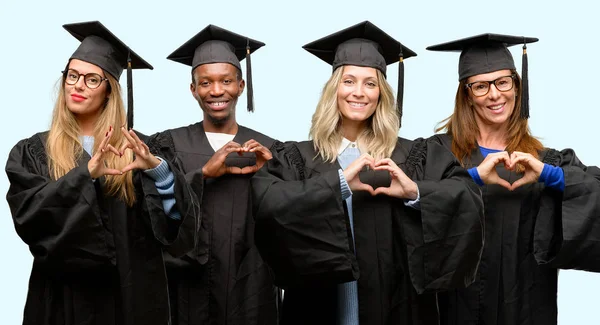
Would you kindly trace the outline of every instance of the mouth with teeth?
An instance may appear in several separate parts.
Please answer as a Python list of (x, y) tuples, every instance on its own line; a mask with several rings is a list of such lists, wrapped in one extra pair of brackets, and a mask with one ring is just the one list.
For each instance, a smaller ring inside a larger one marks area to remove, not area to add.
[(223, 101), (213, 101), (207, 102), (207, 104), (211, 110), (218, 111), (219, 111), (223, 110), (227, 108), (229, 104), (229, 101), (225, 100), (221, 100)]
[(487, 106), (487, 108), (495, 113), (499, 113), (502, 112), (504, 107), (505, 107), (505, 103), (499, 103), (501, 104)]
[(366, 103), (352, 102), (348, 101), (349, 106), (353, 108), (359, 108), (357, 109), (363, 108), (368, 104)]

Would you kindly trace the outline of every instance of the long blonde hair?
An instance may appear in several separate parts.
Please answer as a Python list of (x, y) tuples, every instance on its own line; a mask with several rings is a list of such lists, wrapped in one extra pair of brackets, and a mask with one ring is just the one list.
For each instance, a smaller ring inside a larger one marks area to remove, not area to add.
[[(400, 126), (400, 122), (393, 91), (382, 72), (376, 69), (380, 93), (378, 103), (374, 113), (367, 121), (366, 126), (359, 135), (357, 140), (362, 149), (367, 152), (376, 159), (390, 157), (396, 145)], [(344, 66), (339, 66), (334, 72), (323, 88), (322, 94), (312, 118), (312, 123), (309, 135), (313, 141), (315, 149), (325, 161), (333, 162), (337, 159), (339, 147), (343, 137), (341, 128), (342, 116), (338, 108), (337, 91), (342, 79)]]
[[(51, 126), (46, 143), (49, 171), (52, 179), (57, 180), (75, 167), (83, 152), (82, 144), (79, 138), (81, 131), (75, 115), (67, 107), (65, 97), (65, 80), (63, 75), (58, 95), (53, 112)], [(118, 149), (127, 141), (120, 130), (120, 126), (126, 125), (126, 116), (119, 83), (114, 77), (103, 71), (108, 81), (107, 91), (109, 95), (105, 106), (100, 108), (101, 112), (95, 123), (94, 132), (94, 143), (93, 154), (97, 151), (100, 143), (111, 125), (114, 130), (109, 143)], [(108, 195), (116, 196), (131, 207), (135, 201), (135, 192), (133, 184), (132, 173), (128, 172), (123, 175), (114, 176), (110, 175), (105, 176), (104, 186)], [(124, 153), (123, 157), (119, 157), (110, 153), (105, 156), (105, 160), (108, 167), (120, 170), (133, 161), (133, 153), (129, 150)]]
[[(453, 114), (439, 123), (436, 132), (445, 131), (452, 137), (452, 151), (457, 158), (464, 164), (467, 159), (469, 159), (472, 152), (477, 146), (476, 140), (479, 134), (479, 128), (476, 122), (474, 110), (469, 103), (469, 97), (468, 90), (466, 86), (466, 79), (460, 81), (456, 94), (455, 105)], [(510, 71), (516, 75), (515, 81), (516, 93), (515, 107), (509, 119), (507, 135), (507, 145), (506, 150), (510, 153), (514, 151), (519, 151), (532, 154), (537, 159), (539, 151), (543, 149), (542, 143), (532, 135), (528, 125), (528, 120), (520, 117), (521, 107), (521, 103), (520, 99), (522, 95), (521, 84), (521, 78), (514, 69)]]

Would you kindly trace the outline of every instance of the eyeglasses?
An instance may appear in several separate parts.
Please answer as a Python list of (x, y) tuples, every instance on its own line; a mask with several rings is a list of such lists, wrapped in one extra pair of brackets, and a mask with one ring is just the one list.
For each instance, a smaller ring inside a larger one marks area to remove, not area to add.
[(493, 83), (497, 90), (503, 92), (509, 91), (513, 88), (515, 75), (514, 74), (510, 76), (504, 76), (496, 79), (492, 81), (479, 81), (471, 83), (466, 84), (466, 87), (471, 89), (474, 96), (479, 97), (486, 95), (490, 89), (490, 85)]
[(87, 87), (91, 89), (95, 89), (99, 87), (103, 81), (108, 81), (108, 79), (101, 76), (95, 73), (81, 74), (76, 70), (72, 69), (68, 69), (67, 71), (61, 71), (64, 75), (65, 81), (68, 85), (75, 85), (79, 81), (80, 77), (84, 76), (84, 82)]

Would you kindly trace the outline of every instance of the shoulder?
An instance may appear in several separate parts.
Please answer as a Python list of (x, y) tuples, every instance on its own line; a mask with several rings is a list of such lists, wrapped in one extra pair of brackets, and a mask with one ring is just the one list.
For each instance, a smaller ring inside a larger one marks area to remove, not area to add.
[(569, 148), (564, 149), (559, 151), (553, 148), (545, 148), (539, 152), (539, 160), (546, 164), (558, 167), (569, 166), (577, 166), (581, 167), (585, 166), (579, 159), (573, 149)]
[(247, 136), (247, 137), (251, 138), (255, 140), (264, 146), (268, 148), (272, 146), (276, 140), (262, 133), (252, 129), (245, 127), (241, 125), (237, 125), (239, 129), (238, 132), (244, 132)]
[(37, 166), (40, 165), (47, 165), (46, 145), (45, 147), (48, 131), (37, 133), (28, 138), (22, 139), (15, 144), (9, 154), (7, 165), (7, 169), (9, 165), (13, 166), (18, 165), (26, 166), (32, 164)]
[(166, 130), (158, 132), (148, 137), (148, 145), (153, 149), (164, 149), (168, 148), (174, 150), (175, 148), (175, 141), (181, 141), (190, 138), (194, 131), (198, 129), (202, 122), (199, 122), (194, 124), (190, 125)]

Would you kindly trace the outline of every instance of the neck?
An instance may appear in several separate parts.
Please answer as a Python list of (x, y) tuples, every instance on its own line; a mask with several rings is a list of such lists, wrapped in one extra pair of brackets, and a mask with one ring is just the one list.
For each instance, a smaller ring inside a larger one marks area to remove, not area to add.
[(507, 142), (507, 132), (506, 125), (489, 125), (482, 123), (478, 123), (479, 133), (477, 139), (479, 145), (485, 147), (485, 148), (503, 150), (506, 148)]
[(215, 123), (205, 116), (203, 122), (203, 127), (205, 132), (219, 133), (230, 134), (235, 135), (238, 131), (238, 125), (234, 119), (230, 118), (222, 123)]
[(343, 120), (342, 123), (342, 129), (343, 137), (353, 142), (355, 142), (362, 131), (365, 125), (365, 121), (361, 121)]
[(77, 116), (77, 120), (80, 130), (81, 135), (88, 136), (93, 136), (94, 134), (95, 124), (98, 116), (95, 114), (91, 115), (79, 115)]

